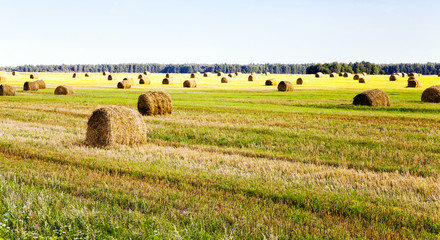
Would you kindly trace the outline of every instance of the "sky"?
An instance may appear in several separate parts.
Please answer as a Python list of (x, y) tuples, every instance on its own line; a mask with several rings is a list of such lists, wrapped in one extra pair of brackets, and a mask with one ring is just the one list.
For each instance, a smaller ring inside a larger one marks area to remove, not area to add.
[(239, 64), (262, 63), (315, 63), (368, 61), (376, 63), (415, 63), (440, 62), (440, 1), (428, 0), (409, 1), (385, 0), (226, 0), (219, 1), (199, 0), (155, 0), (86, 0), (0, 0), (0, 66), (15, 66), (27, 64), (85, 64), (150, 63), (178, 64), (189, 63), (226, 63)]

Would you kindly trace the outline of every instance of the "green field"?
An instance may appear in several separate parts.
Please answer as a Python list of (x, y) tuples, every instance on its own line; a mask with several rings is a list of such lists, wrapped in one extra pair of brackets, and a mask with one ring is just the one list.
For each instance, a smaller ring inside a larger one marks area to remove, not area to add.
[[(369, 83), (361, 84), (351, 78), (316, 78), (310, 75), (302, 75), (307, 84), (295, 87), (294, 92), (277, 92), (276, 86), (264, 86), (265, 79), (271, 78), (295, 82), (299, 75), (258, 75), (257, 81), (247, 82), (247, 74), (234, 78), (227, 84), (220, 84), (220, 77), (197, 77), (197, 89), (183, 89), (182, 84), (189, 74), (174, 75), (174, 85), (161, 85), (164, 74), (151, 74), (152, 85), (135, 85), (128, 90), (116, 89), (116, 82), (124, 77), (137, 78), (137, 74), (116, 74), (117, 80), (109, 81), (98, 73), (88, 78), (72, 79), (70, 74), (41, 73), (40, 78), (45, 80), (48, 88), (37, 92), (22, 92), (23, 81), (29, 81), (29, 73), (14, 77), (8, 72), (6, 83), (17, 87), (17, 96), (0, 98), (0, 238), (105, 239), (346, 239), (436, 239), (440, 237), (440, 104), (422, 103), (419, 98), (425, 88), (440, 83), (440, 76), (421, 76), (422, 88), (414, 89), (406, 88), (406, 78), (391, 83), (386, 76), (369, 76)], [(144, 117), (148, 131), (146, 145), (134, 147), (120, 146), (108, 149), (86, 147), (84, 143), (88, 118), (95, 109), (112, 104), (136, 109), (138, 95), (148, 90), (167, 90), (172, 97), (174, 110), (171, 116)], [(360, 92), (379, 87), (391, 97), (391, 107), (351, 106), (353, 97)], [(54, 88), (61, 84), (73, 85), (76, 95), (58, 96), (53, 94)]]

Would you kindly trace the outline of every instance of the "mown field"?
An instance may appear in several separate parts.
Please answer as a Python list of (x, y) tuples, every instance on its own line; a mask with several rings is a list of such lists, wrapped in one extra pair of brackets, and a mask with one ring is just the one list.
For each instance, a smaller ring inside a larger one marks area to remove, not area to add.
[[(116, 89), (116, 81), (109, 81), (98, 73), (88, 78), (72, 79), (70, 74), (41, 73), (40, 78), (45, 80), (49, 89), (21, 93), (23, 82), (29, 80), (29, 75), (8, 76), (7, 83), (17, 87), (17, 97), (0, 97), (0, 237), (7, 239), (26, 238), (81, 239), (299, 239), (437, 239), (440, 235), (440, 104), (422, 103), (419, 98), (425, 88), (440, 83), (438, 76), (419, 76), (424, 88), (406, 89), (406, 78), (391, 83), (386, 76), (370, 76), (367, 84), (361, 84), (351, 78), (338, 78), (303, 76), (308, 82), (291, 92), (277, 92), (275, 87), (263, 85), (268, 76), (259, 75), (257, 81), (247, 82), (247, 75), (242, 75), (222, 85), (218, 76), (196, 78), (198, 88), (184, 90), (182, 83), (189, 75), (174, 75), (175, 84), (166, 87), (160, 83), (165, 74), (151, 74), (152, 85), (136, 85), (131, 89)], [(119, 105), (135, 109), (138, 97), (144, 90), (167, 90), (173, 98), (174, 112), (169, 116), (144, 117), (148, 131), (146, 145), (131, 148), (123, 145), (109, 150), (84, 146), (87, 121), (94, 109), (110, 105)], [(352, 98), (362, 91), (375, 88), (383, 89), (391, 98), (391, 107), (351, 106)], [(59, 84), (73, 85), (76, 95), (58, 97), (52, 93)], [(298, 75), (272, 75), (278, 80), (296, 81)], [(127, 77), (137, 78), (136, 74), (117, 74), (117, 80)]]

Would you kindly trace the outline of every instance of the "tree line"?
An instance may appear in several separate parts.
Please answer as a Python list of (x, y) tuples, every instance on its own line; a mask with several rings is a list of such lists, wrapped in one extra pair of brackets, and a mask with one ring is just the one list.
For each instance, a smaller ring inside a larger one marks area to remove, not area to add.
[(140, 64), (136, 63), (128, 64), (99, 64), (47, 65), (25, 65), (14, 67), (0, 67), (0, 70), (5, 71), (34, 72), (101, 72), (105, 71), (115, 73), (123, 72), (132, 73), (140, 73), (146, 71), (154, 73), (168, 73), (221, 72), (228, 73), (233, 72), (252, 73), (250, 72), (262, 73), (269, 72), (275, 74), (313, 74), (320, 72), (327, 74), (334, 72), (338, 72), (360, 73), (365, 72), (372, 75), (381, 74), (391, 74), (397, 72), (415, 72), (427, 75), (436, 75), (440, 73), (440, 63), (408, 64), (404, 63), (398, 64), (378, 64), (362, 61), (363, 62), (345, 63), (335, 62), (331, 63), (305, 64), (250, 64), (246, 65), (232, 64)]

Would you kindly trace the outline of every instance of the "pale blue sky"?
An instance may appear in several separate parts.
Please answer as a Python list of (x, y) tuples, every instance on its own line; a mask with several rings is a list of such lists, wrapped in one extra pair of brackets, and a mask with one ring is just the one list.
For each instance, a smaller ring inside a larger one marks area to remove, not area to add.
[(54, 0), (0, 0), (1, 11), (0, 18), (0, 66), (13, 66), (25, 64), (130, 63), (297, 63), (368, 61), (377, 63), (426, 62), (440, 62), (440, 1), (428, 0), (410, 1), (380, 0), (328, 0), (274, 0), (270, 1), (254, 0), (234, 0), (212, 1), (190, 0), (185, 1), (169, 0), (154, 1), (128, 0), (123, 1), (113, 0), (78, 0), (74, 1)]

